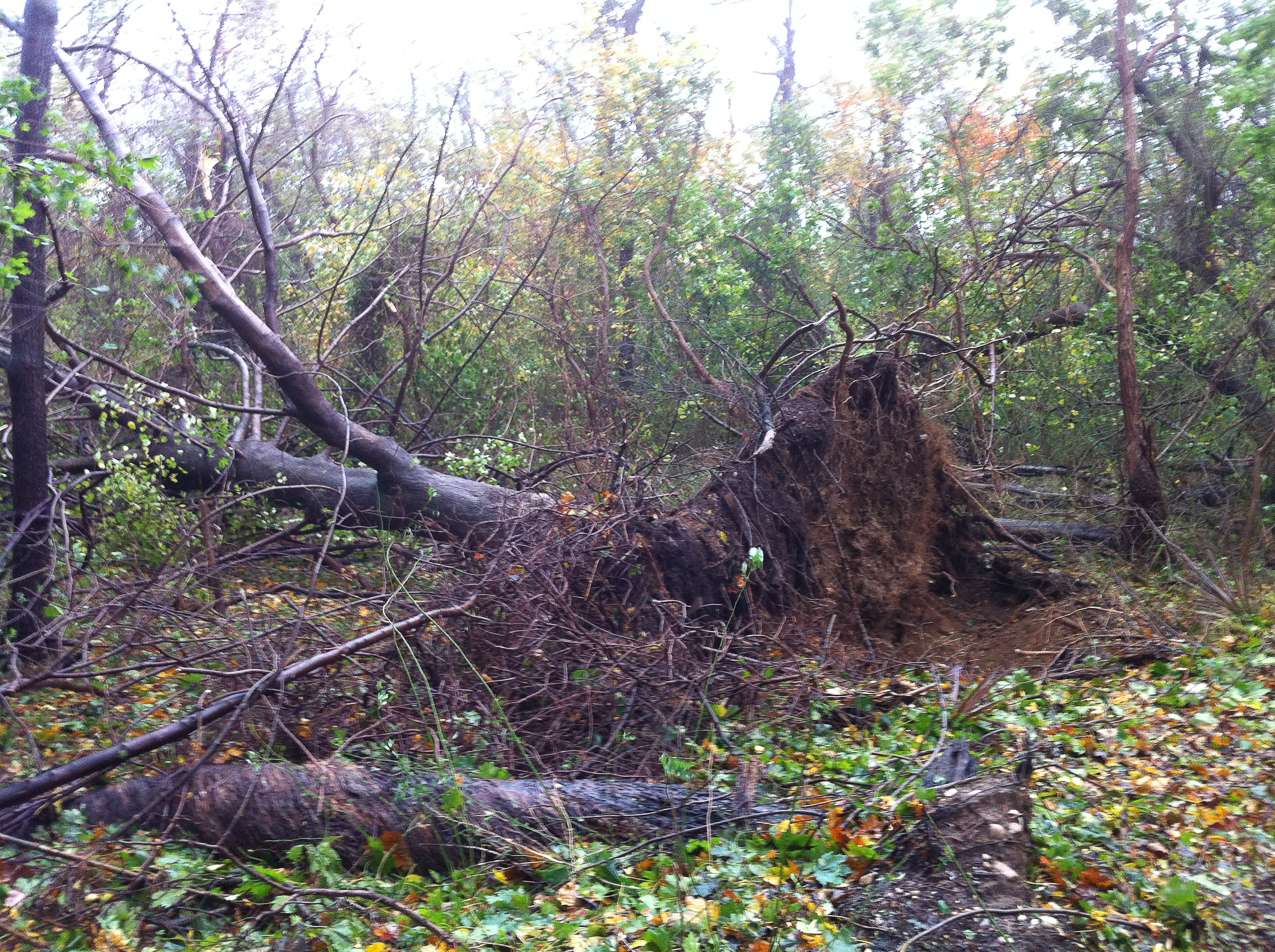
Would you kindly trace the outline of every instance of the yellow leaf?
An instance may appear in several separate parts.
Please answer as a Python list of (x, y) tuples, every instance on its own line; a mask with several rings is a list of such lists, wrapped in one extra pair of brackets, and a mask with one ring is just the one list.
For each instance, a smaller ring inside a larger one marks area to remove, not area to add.
[(579, 901), (578, 886), (574, 881), (570, 881), (556, 891), (556, 896), (558, 900), (564, 908), (573, 908)]

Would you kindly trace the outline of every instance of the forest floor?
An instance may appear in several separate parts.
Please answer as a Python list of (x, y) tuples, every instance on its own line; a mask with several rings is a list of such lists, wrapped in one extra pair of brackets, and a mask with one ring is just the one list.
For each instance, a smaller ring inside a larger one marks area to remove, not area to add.
[[(1178, 578), (1089, 563), (1089, 590), (1062, 603), (1027, 603), (1004, 624), (1037, 626), (1029, 648), (1014, 652), (999, 643), (991, 659), (971, 658), (954, 698), (951, 668), (925, 661), (900, 666), (885, 676), (837, 674), (813, 660), (806, 673), (819, 689), (795, 712), (783, 697), (758, 717), (720, 703), (695, 742), (660, 757), (666, 780), (735, 794), (743, 762), (763, 767), (758, 800), (785, 801), (813, 812), (765, 830), (613, 845), (580, 838), (539, 854), (427, 876), (402, 867), (392, 837), (369, 841), (365, 867), (346, 872), (330, 849), (298, 847), (267, 865), (213, 857), (189, 844), (133, 831), (120, 839), (65, 812), (48, 841), (60, 856), (0, 847), (0, 948), (182, 949), (383, 952), (443, 945), (424, 922), (435, 923), (474, 949), (655, 950), (884, 950), (956, 948), (986, 930), (1001, 931), (1006, 948), (1027, 932), (1074, 934), (1098, 949), (1275, 949), (1275, 590), (1255, 593), (1243, 615), (1212, 607)], [(1035, 901), (1007, 930), (996, 915), (966, 916), (940, 902), (935, 913), (910, 920), (884, 898), (907, 834), (932, 808), (936, 793), (919, 786), (917, 765), (944, 741), (967, 739), (983, 771), (1010, 770), (1031, 748), (1032, 829), (1038, 856), (1030, 875)], [(98, 745), (93, 694), (49, 689), (13, 699), (0, 729), (0, 772), (13, 778)], [(163, 678), (112, 691), (118, 717), (140, 716), (157, 705)], [(343, 754), (368, 762), (441, 755), (401, 743), (395, 752), (379, 743), (348, 743)], [(440, 766), (499, 777), (505, 769), (483, 760), (480, 744)], [(460, 740), (482, 732), (460, 716), (440, 730)], [(252, 760), (248, 737), (225, 748), (218, 760)], [(929, 944), (908, 941), (953, 916)], [(331, 732), (336, 721), (316, 717), (306, 733)], [(341, 748), (345, 735), (319, 746)]]

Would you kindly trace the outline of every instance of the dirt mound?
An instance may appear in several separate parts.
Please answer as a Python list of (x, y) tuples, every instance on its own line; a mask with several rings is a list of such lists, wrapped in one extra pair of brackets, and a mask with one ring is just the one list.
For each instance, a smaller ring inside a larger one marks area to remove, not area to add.
[[(898, 642), (907, 634), (909, 626), (934, 617), (941, 607), (937, 595), (955, 586), (958, 579), (989, 577), (981, 555), (979, 517), (966, 511), (967, 499), (946, 470), (950, 452), (941, 429), (926, 417), (904, 382), (901, 362), (884, 355), (871, 355), (849, 365), (842, 376), (832, 369), (787, 402), (778, 417), (773, 448), (730, 466), (689, 506), (672, 516), (684, 526), (691, 517), (703, 528), (719, 527), (724, 514), (732, 530), (717, 538), (698, 532), (706, 550), (693, 560), (684, 539), (670, 553), (679, 570), (679, 598), (689, 598), (692, 580), (705, 578), (704, 566), (721, 564), (737, 586), (737, 567), (753, 546), (764, 548), (766, 559), (757, 601), (772, 612), (790, 609), (803, 598), (824, 602), (825, 616), (836, 613), (840, 632), (855, 643), (864, 635)], [(670, 549), (656, 547), (662, 565)], [(659, 542), (675, 535), (666, 525)]]

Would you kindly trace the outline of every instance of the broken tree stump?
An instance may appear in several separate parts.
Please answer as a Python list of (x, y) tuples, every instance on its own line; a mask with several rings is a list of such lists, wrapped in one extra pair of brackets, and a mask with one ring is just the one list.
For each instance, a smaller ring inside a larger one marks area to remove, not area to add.
[(1067, 912), (1039, 908), (1027, 879), (1031, 854), (1030, 824), (1031, 800), (1027, 788), (1010, 773), (979, 776), (941, 789), (926, 815), (903, 841), (901, 856), (891, 873), (877, 876), (869, 886), (846, 897), (838, 905), (838, 912), (872, 929), (864, 938), (872, 949), (895, 950), (905, 947), (911, 952), (984, 952), (992, 948), (1011, 948), (1027, 952), (1051, 952), (1083, 949), (1083, 944), (1071, 932)]

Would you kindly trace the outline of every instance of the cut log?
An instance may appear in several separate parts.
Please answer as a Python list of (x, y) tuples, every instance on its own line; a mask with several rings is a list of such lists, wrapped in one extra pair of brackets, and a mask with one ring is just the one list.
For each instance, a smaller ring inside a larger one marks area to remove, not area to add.
[(923, 779), (924, 785), (931, 787), (968, 780), (978, 774), (977, 762), (971, 753), (968, 743), (963, 740), (957, 740), (950, 743), (944, 748), (930, 765)]
[(904, 839), (895, 873), (845, 897), (836, 905), (840, 914), (871, 929), (874, 936), (884, 933), (911, 937), (901, 945), (893, 940), (888, 947), (919, 952), (976, 952), (1002, 947), (1037, 952), (1084, 949), (1083, 943), (1070, 932), (1065, 910), (1040, 910), (1027, 879), (1031, 849), (1030, 828), (1031, 798), (1027, 788), (1007, 773), (986, 775), (940, 791), (932, 808)]

